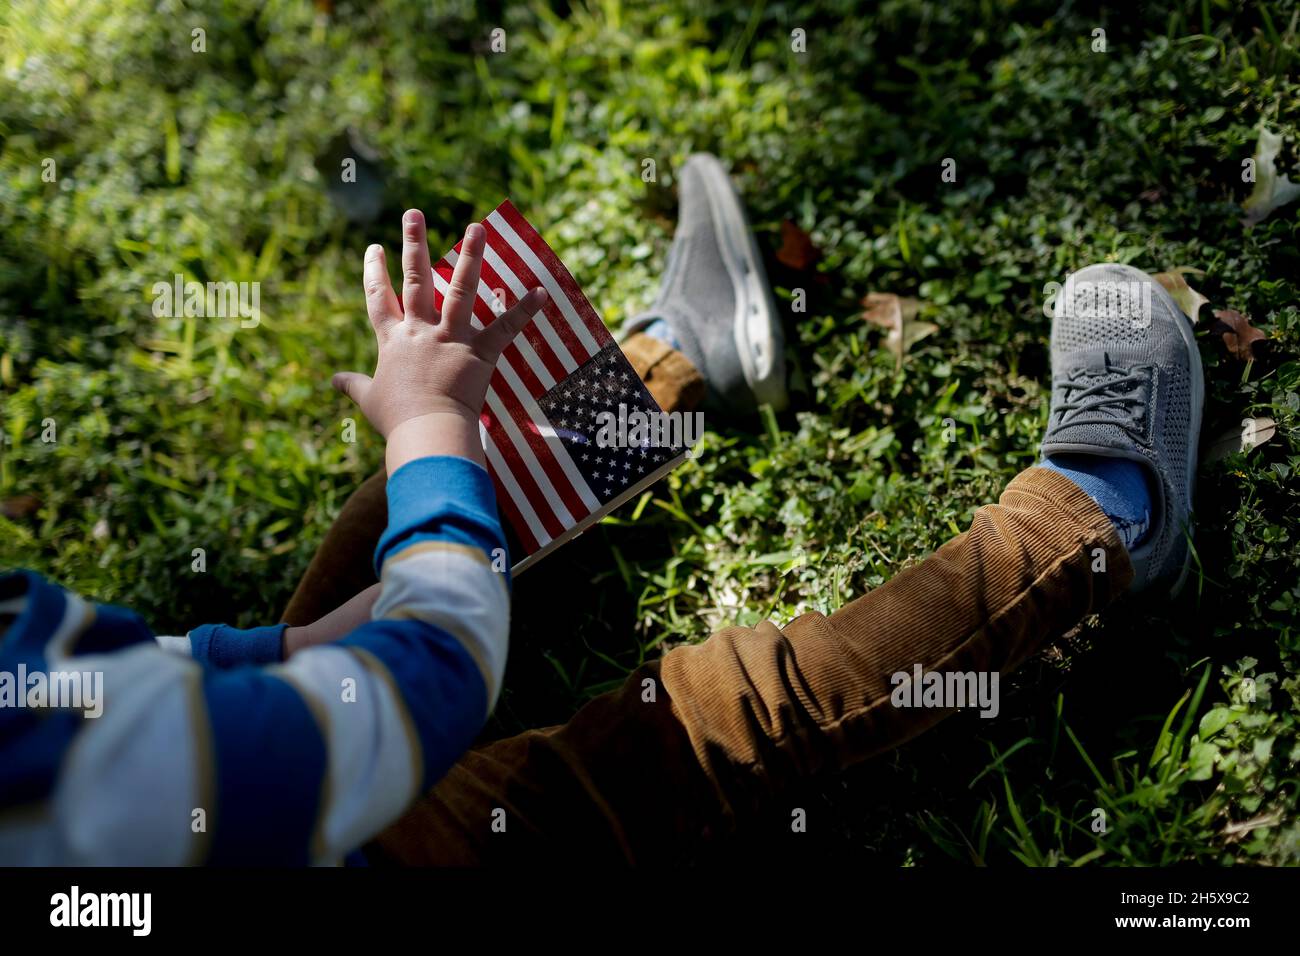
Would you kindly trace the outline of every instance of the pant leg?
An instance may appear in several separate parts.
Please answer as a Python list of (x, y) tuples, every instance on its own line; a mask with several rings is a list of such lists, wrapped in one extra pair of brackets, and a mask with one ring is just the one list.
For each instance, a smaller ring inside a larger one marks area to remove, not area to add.
[(688, 859), (713, 834), (727, 830), (798, 776), (841, 768), (907, 741), (946, 715), (941, 709), (893, 707), (891, 675), (919, 664), (927, 671), (1010, 671), (1042, 644), (1121, 595), (1133, 577), (1127, 554), (1107, 518), (1082, 490), (1058, 473), (1031, 467), (1012, 481), (998, 503), (978, 509), (970, 528), (923, 561), (831, 615), (807, 614), (780, 629), (772, 624), (723, 630), (699, 645), (680, 647), (634, 673), (620, 690), (590, 701), (569, 723), (503, 740), (470, 752), (370, 848), (373, 860), (414, 864), (468, 864), (549, 860), (600, 862), (670, 862)]
[(707, 389), (703, 375), (684, 354), (660, 340), (641, 333), (635, 333), (621, 344), (629, 361), (661, 409), (665, 411), (693, 411), (703, 402)]

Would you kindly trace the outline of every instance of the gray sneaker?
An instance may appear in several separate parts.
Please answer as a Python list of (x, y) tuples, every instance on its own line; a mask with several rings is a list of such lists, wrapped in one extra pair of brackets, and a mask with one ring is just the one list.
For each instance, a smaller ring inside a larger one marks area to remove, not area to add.
[(666, 272), (658, 297), (648, 311), (631, 319), (623, 329), (623, 337), (641, 330), (658, 318), (664, 318), (680, 343), (680, 349), (702, 373), (710, 390), (706, 403), (733, 411), (751, 411), (763, 403), (780, 410), (787, 405), (783, 331), (760, 256), (739, 199), (722, 164), (710, 154), (692, 154), (680, 170), (679, 223), (668, 257)]
[(1183, 586), (1190, 562), (1191, 509), (1204, 400), (1204, 377), (1190, 322), (1165, 290), (1147, 274), (1129, 266), (1099, 263), (1074, 272), (1057, 298), (1051, 334), (1052, 400), (1048, 426), (1041, 447), (1042, 456), (1079, 453), (1130, 459), (1146, 467), (1155, 494), (1151, 532), (1130, 554), (1135, 574), (1133, 592), (1166, 584), (1174, 594)]

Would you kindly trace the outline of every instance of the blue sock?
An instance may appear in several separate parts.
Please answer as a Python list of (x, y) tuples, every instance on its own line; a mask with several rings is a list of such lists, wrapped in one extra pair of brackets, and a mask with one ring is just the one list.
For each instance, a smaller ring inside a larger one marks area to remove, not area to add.
[(1151, 529), (1152, 496), (1144, 469), (1132, 460), (1084, 454), (1062, 454), (1046, 458), (1039, 466), (1056, 471), (1071, 479), (1094, 500), (1112, 522), (1124, 544), (1130, 551), (1145, 540)]
[(666, 319), (662, 318), (656, 318), (651, 323), (641, 330), (645, 334), (660, 340), (664, 342), (674, 349), (680, 350), (681, 346), (679, 341), (673, 332)]

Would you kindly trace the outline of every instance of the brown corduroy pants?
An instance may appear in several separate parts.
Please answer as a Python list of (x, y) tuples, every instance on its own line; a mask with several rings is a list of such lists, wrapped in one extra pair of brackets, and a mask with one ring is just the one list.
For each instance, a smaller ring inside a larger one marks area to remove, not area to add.
[[(507, 862), (670, 862), (690, 860), (710, 836), (723, 833), (777, 795), (792, 778), (846, 766), (908, 741), (953, 711), (942, 707), (895, 707), (893, 674), (923, 672), (975, 674), (1010, 671), (1044, 643), (1123, 593), (1133, 576), (1127, 553), (1105, 515), (1083, 491), (1059, 473), (1033, 467), (1014, 478), (997, 503), (977, 510), (970, 528), (920, 563), (830, 615), (806, 614), (783, 626), (729, 627), (697, 645), (679, 647), (632, 673), (620, 690), (595, 698), (563, 725), (528, 732), (469, 751), (438, 784), (367, 849), (372, 861), (412, 864), (481, 864)], [(387, 520), (383, 475), (371, 477), (347, 502), (285, 612), (289, 624), (307, 624), (374, 582), (369, 558)]]

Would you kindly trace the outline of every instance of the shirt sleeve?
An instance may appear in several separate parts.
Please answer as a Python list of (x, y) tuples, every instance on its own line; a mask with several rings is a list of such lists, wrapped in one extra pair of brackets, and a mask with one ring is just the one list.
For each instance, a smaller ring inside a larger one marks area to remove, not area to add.
[(284, 632), (288, 624), (280, 624), (243, 629), (224, 624), (205, 624), (193, 629), (183, 636), (156, 636), (158, 644), (171, 652), (186, 654), (202, 664), (223, 668), (274, 663), (282, 660)]
[(324, 843), (338, 851), (350, 849), (376, 833), (444, 774), (476, 738), (498, 696), (507, 657), (509, 625), (509, 564), (490, 477), (482, 467), (459, 457), (430, 457), (406, 464), (388, 481), (389, 525), (375, 552), (381, 587), (369, 622), (334, 644), (308, 648), (271, 670), (293, 685), (311, 710), (328, 749), (327, 807), (323, 810)]
[[(243, 632), (217, 624), (188, 635), (213, 667), (165, 650), (152, 639), (90, 660), (70, 657), (104, 673), (103, 713), (95, 719), (70, 721), (58, 778), (50, 827), (32, 831), (33, 861), (116, 863), (145, 862), (336, 862), (391, 823), (472, 745), (499, 691), (507, 653), (509, 625), (508, 561), (491, 479), (482, 467), (460, 458), (432, 457), (408, 463), (388, 479), (389, 523), (375, 554), (382, 586), (370, 621), (336, 643), (308, 648), (286, 661), (267, 664), (280, 627)], [(116, 628), (108, 608), (85, 615), (92, 637)]]

